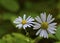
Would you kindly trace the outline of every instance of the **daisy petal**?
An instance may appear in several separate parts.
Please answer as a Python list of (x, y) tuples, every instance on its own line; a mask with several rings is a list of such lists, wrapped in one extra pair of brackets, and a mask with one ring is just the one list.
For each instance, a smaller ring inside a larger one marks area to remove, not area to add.
[(52, 34), (56, 34), (55, 33), (53, 30), (49, 29), (48, 28), (48, 32)]
[(41, 29), (37, 31), (36, 35), (38, 35), (41, 31)]
[(18, 24), (21, 22), (13, 21), (13, 23)]
[(34, 25), (30, 24), (28, 25), (32, 26)]
[(28, 22), (35, 21), (33, 20), (35, 19), (31, 18), (26, 22)]
[(19, 20), (22, 21), (22, 19), (19, 15)]
[(34, 29), (39, 29), (41, 27), (37, 26), (34, 26), (33, 30)]
[(41, 25), (39, 23), (35, 22), (30, 22), (36, 25)]
[(44, 31), (45, 35), (44, 33), (44, 38), (48, 38), (48, 34), (46, 30)]
[(30, 15), (26, 20), (28, 21), (31, 17)]
[(35, 27), (32, 29), (38, 29), (42, 26), (38, 24), (32, 27)]
[(22, 24), (17, 25), (15, 26), (18, 27), (20, 30), (22, 26)]
[(47, 34), (46, 30), (42, 30), (40, 34), (40, 37), (48, 38), (48, 34)]
[(44, 33), (44, 30), (41, 30), (40, 35), (40, 37), (43, 37)]
[(28, 27), (32, 27), (28, 24), (27, 25)]
[(49, 26), (55, 28), (58, 26)]
[(52, 19), (52, 15), (49, 14), (47, 18), (47, 22), (50, 23), (48, 22)]
[(58, 23), (52, 23), (48, 25), (51, 26), (51, 27), (56, 25)]
[(40, 23), (42, 23), (42, 22), (39, 16), (38, 15), (35, 19)]
[(25, 29), (27, 27), (32, 27), (30, 25), (26, 24), (22, 27)]
[(49, 29), (53, 30), (57, 30), (53, 27), (49, 27)]
[(27, 26), (27, 24), (23, 25), (23, 26), (24, 30)]
[(13, 21), (13, 23), (18, 24), (22, 22), (22, 19), (19, 15), (19, 17), (14, 20), (16, 21)]
[(26, 14), (24, 14), (23, 19), (24, 21), (26, 18)]
[(46, 21), (46, 13), (44, 11), (44, 21)]
[(54, 18), (52, 19), (47, 23), (50, 23), (56, 19)]
[(41, 13), (41, 19), (44, 23), (46, 20), (46, 13)]
[(27, 22), (27, 24), (34, 24), (34, 22), (32, 20), (31, 22)]

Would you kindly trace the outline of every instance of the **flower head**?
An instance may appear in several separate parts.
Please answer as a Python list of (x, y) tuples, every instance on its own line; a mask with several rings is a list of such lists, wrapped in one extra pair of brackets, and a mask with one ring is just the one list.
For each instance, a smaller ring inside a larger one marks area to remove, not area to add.
[(24, 13), (23, 18), (19, 16), (19, 17), (15, 19), (13, 23), (17, 24), (16, 25), (16, 27), (20, 28), (19, 29), (23, 27), (25, 29), (27, 27), (29, 27), (34, 26), (32, 24), (34, 20), (30, 15), (26, 20), (26, 15)]
[(53, 34), (54, 34), (56, 29), (55, 30), (56, 26), (57, 23), (51, 23), (53, 22), (55, 18), (52, 18), (52, 15), (49, 14), (47, 18), (46, 15), (46, 13), (41, 13), (41, 15), (40, 16), (42, 17), (37, 16), (36, 18), (35, 18), (38, 23), (35, 22), (35, 25), (33, 26), (34, 28), (32, 29), (39, 29), (36, 34), (37, 36), (39, 34), (40, 37), (48, 38), (48, 33)]

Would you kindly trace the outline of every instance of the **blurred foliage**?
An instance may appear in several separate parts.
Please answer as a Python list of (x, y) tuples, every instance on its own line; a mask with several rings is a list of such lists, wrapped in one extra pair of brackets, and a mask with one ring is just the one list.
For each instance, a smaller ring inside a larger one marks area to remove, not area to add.
[[(0, 43), (60, 43), (60, 0), (0, 0)], [(34, 18), (38, 15), (39, 17), (40, 13), (43, 13), (41, 12), (46, 12), (48, 15), (49, 13), (53, 15), (53, 17), (57, 18), (56, 19), (55, 22), (57, 22), (57, 26), (58, 24), (56, 34), (54, 35), (49, 34), (49, 38), (47, 39), (42, 38), (35, 35), (36, 31), (31, 28), (27, 29), (27, 31), (30, 31), (28, 32), (30, 36), (28, 37), (27, 38), (26, 33), (24, 29), (20, 29), (16, 28), (14, 24), (13, 23), (13, 22), (15, 19), (16, 18), (19, 16), (23, 16), (23, 14), (27, 14), (27, 18), (29, 15), (32, 16)], [(29, 42), (29, 40), (30, 40), (30, 41)]]
[(17, 2), (15, 1), (17, 0), (0, 0), (1, 5), (8, 10), (13, 11), (17, 11), (19, 8), (19, 6)]
[(56, 34), (57, 39), (59, 39), (60, 41), (60, 24), (57, 29)]
[(3, 36), (2, 39), (1, 41), (0, 39), (0, 42), (7, 43), (28, 43), (30, 41), (26, 41), (30, 39), (21, 34), (17, 33), (11, 33), (13, 34), (8, 34)]

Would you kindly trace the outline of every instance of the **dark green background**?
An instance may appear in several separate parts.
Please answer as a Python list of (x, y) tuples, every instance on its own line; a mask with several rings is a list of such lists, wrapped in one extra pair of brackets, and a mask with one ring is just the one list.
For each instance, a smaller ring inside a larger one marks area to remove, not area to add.
[[(60, 43), (59, 39), (60, 41), (60, 34), (59, 36), (60, 32), (60, 0), (0, 0), (0, 43), (29, 43), (29, 41), (28, 41), (30, 38), (31, 42), (30, 43)], [(55, 35), (49, 35), (49, 38), (47, 39), (42, 38), (42, 39), (39, 37), (35, 35), (35, 34), (37, 30), (36, 31), (31, 28), (28, 29), (27, 27), (27, 31), (29, 31), (29, 37), (27, 36), (26, 35), (25, 31), (22, 29), (19, 30), (19, 29), (15, 27), (15, 24), (13, 22), (15, 19), (16, 18), (19, 16), (21, 16), (22, 18), (23, 14), (26, 14), (27, 16), (31, 15), (34, 19), (38, 14), (39, 17), (40, 13), (43, 13), (46, 12), (48, 16), (49, 13), (53, 15), (53, 17), (55, 17), (56, 18), (54, 22), (57, 22), (57, 30)]]

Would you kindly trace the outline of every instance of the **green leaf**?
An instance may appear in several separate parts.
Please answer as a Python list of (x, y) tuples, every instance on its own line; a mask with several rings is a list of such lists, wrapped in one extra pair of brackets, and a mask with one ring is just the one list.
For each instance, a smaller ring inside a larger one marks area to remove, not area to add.
[(8, 43), (13, 43), (14, 41), (13, 37), (10, 37), (12, 36), (8, 34), (6, 35), (2, 38), (2, 39), (6, 41)]
[(6, 20), (10, 20), (13, 21), (17, 16), (16, 15), (11, 13), (6, 12), (0, 15), (2, 19)]
[(60, 24), (57, 28), (56, 35), (57, 39), (60, 40)]
[(12, 36), (13, 34), (15, 38), (21, 39), (25, 40), (28, 39), (30, 39), (25, 36), (21, 34), (17, 33), (12, 33)]
[(60, 43), (60, 42), (54, 42), (56, 43)]
[(12, 40), (12, 38), (10, 34), (8, 34), (4, 36), (1, 38), (4, 40)]
[(25, 36), (19, 33), (12, 33), (12, 35), (16, 38), (20, 38), (24, 39), (25, 37)]
[(1, 39), (0, 38), (0, 43), (5, 43), (5, 41)]
[(53, 35), (51, 34), (47, 35), (51, 38), (55, 39), (57, 38)]
[(32, 39), (30, 39), (27, 37), (19, 33), (13, 33), (11, 34), (15, 37), (14, 38), (18, 39), (17, 40), (16, 39), (17, 43), (19, 43), (19, 39), (21, 43), (29, 43), (30, 42), (31, 43), (32, 41)]
[(29, 41), (29, 38), (19, 33), (11, 33), (13, 34), (8, 34), (3, 36), (2, 39), (3, 40), (7, 42), (8, 43), (29, 43), (30, 42), (31, 43), (32, 40)]
[(17, 11), (19, 8), (19, 6), (16, 0), (0, 0), (1, 5), (8, 10), (13, 11)]
[(27, 41), (19, 39), (16, 39), (16, 43), (29, 43)]

